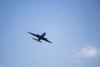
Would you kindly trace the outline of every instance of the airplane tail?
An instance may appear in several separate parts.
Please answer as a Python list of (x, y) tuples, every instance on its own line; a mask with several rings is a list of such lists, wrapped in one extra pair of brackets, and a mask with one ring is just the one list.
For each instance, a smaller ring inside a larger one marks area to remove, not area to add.
[(41, 43), (43, 43), (37, 39), (33, 38), (31, 39), (33, 39)]

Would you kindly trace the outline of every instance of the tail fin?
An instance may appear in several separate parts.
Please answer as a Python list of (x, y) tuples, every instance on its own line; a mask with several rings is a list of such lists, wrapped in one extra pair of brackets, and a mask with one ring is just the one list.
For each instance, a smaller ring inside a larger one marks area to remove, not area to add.
[(41, 43), (43, 43), (39, 40), (34, 38), (31, 39), (33, 39)]

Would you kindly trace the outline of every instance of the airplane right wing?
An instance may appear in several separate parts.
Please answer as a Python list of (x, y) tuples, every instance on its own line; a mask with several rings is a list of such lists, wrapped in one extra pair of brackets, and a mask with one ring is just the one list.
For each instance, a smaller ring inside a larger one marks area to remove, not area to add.
[(28, 33), (34, 36), (38, 36), (36, 34), (29, 32)]
[(33, 34), (35, 33), (27, 32), (30, 34), (39, 38), (40, 36), (37, 34)]

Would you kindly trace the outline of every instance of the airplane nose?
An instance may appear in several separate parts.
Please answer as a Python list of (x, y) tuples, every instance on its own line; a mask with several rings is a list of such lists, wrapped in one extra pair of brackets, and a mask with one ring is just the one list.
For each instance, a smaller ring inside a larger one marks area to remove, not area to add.
[(46, 34), (46, 32), (43, 33)]

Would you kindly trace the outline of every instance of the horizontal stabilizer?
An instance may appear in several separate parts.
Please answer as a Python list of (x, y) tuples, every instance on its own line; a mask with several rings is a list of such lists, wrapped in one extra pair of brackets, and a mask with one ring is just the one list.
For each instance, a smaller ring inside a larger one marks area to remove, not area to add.
[(33, 38), (31, 39), (33, 39), (41, 43), (43, 43), (37, 39)]

